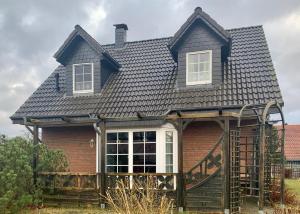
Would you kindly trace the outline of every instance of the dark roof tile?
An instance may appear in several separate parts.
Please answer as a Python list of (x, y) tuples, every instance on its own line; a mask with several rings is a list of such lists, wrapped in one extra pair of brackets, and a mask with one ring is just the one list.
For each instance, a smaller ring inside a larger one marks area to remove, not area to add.
[[(248, 103), (260, 103), (273, 99), (283, 102), (262, 27), (256, 26), (252, 27), (227, 30), (232, 38), (231, 58), (229, 56), (229, 70), (225, 72), (223, 85), (216, 85), (210, 88), (198, 88), (178, 90), (176, 86), (176, 77), (177, 67), (167, 46), (172, 37), (132, 42), (128, 42), (123, 49), (115, 49), (113, 45), (106, 45), (102, 46), (113, 58), (121, 64), (120, 70), (103, 89), (101, 93), (88, 96), (70, 97), (66, 96), (65, 79), (65, 70), (63, 66), (59, 66), (49, 77), (17, 111), (11, 118), (21, 118), (25, 116), (33, 116), (79, 115), (93, 113), (97, 113), (107, 117), (132, 117), (137, 112), (141, 112), (145, 115), (161, 115), (169, 109), (180, 108), (242, 105)], [(55, 73), (59, 74), (61, 91), (55, 91)]]

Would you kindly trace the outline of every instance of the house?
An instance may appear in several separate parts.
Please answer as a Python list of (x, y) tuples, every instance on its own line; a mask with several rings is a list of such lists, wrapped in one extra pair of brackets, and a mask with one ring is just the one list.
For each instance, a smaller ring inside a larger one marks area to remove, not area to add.
[(288, 176), (290, 176), (294, 178), (299, 178), (300, 176), (300, 125), (286, 125), (285, 138), (285, 148), (286, 166), (288, 170), (287, 171)]
[[(11, 117), (12, 123), (25, 125), (34, 135), (35, 142), (41, 141), (51, 148), (63, 150), (68, 158), (71, 173), (97, 176), (97, 188), (103, 194), (115, 185), (116, 180), (145, 178), (149, 175), (156, 176), (160, 189), (174, 191), (178, 208), (239, 213), (242, 197), (251, 197), (258, 198), (260, 212), (267, 201), (265, 192), (269, 184), (267, 157), (264, 156), (268, 143), (266, 136), (271, 123), (269, 115), (275, 113), (282, 113), (283, 101), (262, 26), (253, 26), (225, 30), (198, 6), (191, 15), (172, 37), (127, 42), (128, 25), (124, 24), (115, 24), (115, 43), (102, 45), (77, 24), (66, 40), (54, 55), (59, 65), (45, 81)], [(39, 129), (42, 133), (42, 139), (38, 139)]]

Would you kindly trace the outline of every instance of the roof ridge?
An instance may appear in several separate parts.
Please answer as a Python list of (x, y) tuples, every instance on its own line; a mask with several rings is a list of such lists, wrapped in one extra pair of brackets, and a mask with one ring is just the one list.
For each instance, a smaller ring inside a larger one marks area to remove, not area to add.
[[(125, 44), (132, 43), (144, 42), (157, 40), (170, 39), (174, 37), (172, 36), (165, 36), (163, 37), (158, 37), (154, 38), (146, 39), (131, 41), (126, 42)], [(263, 27), (263, 25), (249, 25), (251, 26), (240, 27), (232, 28), (224, 29), (228, 31), (243, 29), (249, 29), (254, 28)], [(103, 47), (104, 46), (111, 46), (115, 44), (116, 43), (106, 43), (108, 44), (104, 44), (100, 45)]]
[(237, 27), (236, 28), (224, 29), (230, 31), (234, 30), (247, 29), (256, 28), (260, 27), (263, 28), (263, 25), (251, 25), (251, 26)]
[[(173, 37), (171, 36), (168, 36), (164, 37), (156, 38), (146, 39), (138, 40), (125, 42), (125, 44), (132, 43), (144, 42), (157, 40), (170, 39)], [(114, 43), (110, 43), (106, 44), (101, 45), (103, 46), (108, 46), (116, 44)]]

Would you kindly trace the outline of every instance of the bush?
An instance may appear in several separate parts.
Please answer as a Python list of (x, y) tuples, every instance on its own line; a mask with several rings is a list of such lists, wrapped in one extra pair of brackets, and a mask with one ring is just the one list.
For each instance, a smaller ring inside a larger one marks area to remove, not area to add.
[[(270, 199), (273, 204), (280, 202), (280, 193), (281, 189), (280, 185), (280, 181), (275, 181), (271, 186), (270, 191), (271, 189), (271, 192)], [(296, 205), (298, 203), (296, 195), (287, 188), (285, 188), (284, 193), (284, 204), (289, 205)]]
[[(29, 205), (34, 205), (39, 203), (39, 198), (41, 191), (38, 187), (33, 185), (33, 170), (32, 166), (34, 146), (32, 140), (20, 137), (9, 139), (1, 136), (0, 145), (0, 212), (7, 212), (16, 213), (21, 209)], [(47, 149), (45, 145), (41, 144), (36, 148), (40, 151), (37, 169), (43, 171), (53, 171), (57, 170), (62, 171), (67, 168), (67, 162), (65, 157), (61, 151), (52, 151)]]

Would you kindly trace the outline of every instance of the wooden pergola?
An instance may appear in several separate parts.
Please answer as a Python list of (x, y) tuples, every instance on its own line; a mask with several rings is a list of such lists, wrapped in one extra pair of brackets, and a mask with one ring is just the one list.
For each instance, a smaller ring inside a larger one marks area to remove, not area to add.
[[(107, 118), (92, 113), (88, 118), (60, 117), (46, 121), (40, 118), (24, 118), (24, 124), (33, 135), (35, 145), (42, 142), (39, 138), (39, 127), (49, 126), (58, 126), (92, 124), (99, 137), (99, 145), (101, 153), (98, 164), (101, 170), (97, 175), (97, 182), (99, 189), (101, 195), (105, 195), (107, 185), (105, 169), (105, 160), (106, 122), (117, 121), (159, 120), (163, 120), (174, 125), (178, 133), (178, 154), (177, 158), (178, 164), (178, 172), (176, 175), (176, 207), (185, 208), (185, 195), (186, 187), (185, 180), (186, 178), (183, 169), (183, 132), (190, 123), (196, 121), (213, 121), (217, 123), (223, 131), (221, 146), (222, 150), (222, 161), (221, 174), (224, 179), (223, 192), (223, 201), (222, 206), (226, 213), (233, 212), (231, 213), (239, 212), (232, 204), (232, 189), (231, 185), (232, 165), (230, 160), (232, 153), (230, 144), (233, 136), (231, 132), (230, 121), (236, 121), (237, 123), (235, 132), (239, 134), (244, 125), (242, 124), (243, 120), (252, 120), (257, 123), (246, 126), (259, 127), (259, 138), (260, 152), (259, 165), (260, 169), (259, 178), (259, 210), (263, 210), (264, 204), (264, 169), (265, 161), (264, 156), (266, 140), (266, 126), (275, 121), (271, 121), (269, 115), (275, 112), (281, 114), (281, 119), (277, 121), (282, 123), (282, 132), (280, 150), (282, 159), (280, 164), (281, 168), (281, 176), (280, 180), (281, 188), (281, 192), (280, 196), (282, 205), (284, 202), (284, 137), (284, 119), (281, 107), (277, 102), (273, 101), (260, 105), (246, 105), (242, 107), (236, 107), (233, 111), (228, 108), (210, 109), (206, 110), (200, 109), (191, 111), (177, 110), (173, 110), (167, 111), (163, 116), (144, 116), (140, 113), (136, 113), (136, 117), (124, 118)], [(33, 163), (34, 173), (34, 181), (36, 182), (38, 173), (36, 169), (39, 151), (35, 150)], [(105, 204), (104, 199), (102, 196), (99, 204)], [(28, 127), (33, 125), (33, 129)], [(241, 206), (238, 202), (237, 206)]]

